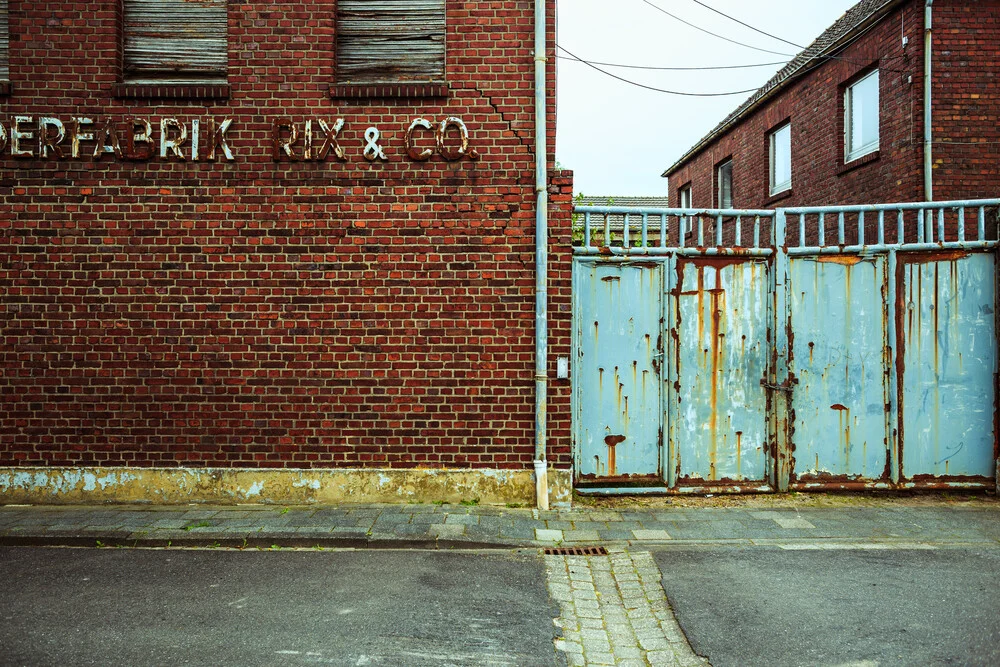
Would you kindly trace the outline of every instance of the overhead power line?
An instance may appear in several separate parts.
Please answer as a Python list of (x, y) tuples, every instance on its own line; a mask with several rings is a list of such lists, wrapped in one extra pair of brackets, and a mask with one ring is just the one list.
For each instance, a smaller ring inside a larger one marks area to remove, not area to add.
[(650, 86), (627, 79), (602, 69), (594, 64), (583, 59), (570, 52), (563, 47), (556, 44), (557, 48), (568, 54), (573, 59), (592, 68), (605, 75), (628, 84), (649, 90), (664, 93), (682, 96), (697, 97), (716, 97), (743, 94), (754, 92), (758, 88), (753, 88), (745, 90), (716, 93), (696, 93), (663, 89)]
[(732, 39), (707, 30), (685, 20), (660, 7), (649, 0), (641, 0), (642, 2), (686, 25), (702, 32), (737, 45), (763, 52), (788, 57), (795, 56), (791, 54), (765, 49), (741, 42)]
[(578, 59), (574, 57), (556, 55), (557, 58), (603, 66), (630, 69), (665, 71), (695, 71), (718, 70), (741, 69), (762, 67), (780, 65), (784, 65), (787, 61), (780, 61), (765, 63), (719, 66), (683, 67), (653, 66), (621, 64)]
[(803, 50), (804, 47), (795, 43), (759, 29), (725, 13), (704, 3), (699, 0), (690, 0), (694, 3), (720, 15), (743, 26), (763, 35), (790, 45)]

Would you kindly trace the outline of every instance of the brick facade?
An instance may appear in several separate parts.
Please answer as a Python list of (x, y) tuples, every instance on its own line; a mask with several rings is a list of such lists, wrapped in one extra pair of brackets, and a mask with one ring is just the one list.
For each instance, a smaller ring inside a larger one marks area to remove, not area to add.
[[(119, 10), (110, 2), (11, 3), (10, 94), (0, 99), (0, 120), (10, 136), (0, 158), (0, 283), (3, 351), (0, 378), (0, 466), (530, 468), (534, 447), (534, 239), (533, 2), (447, 2), (447, 90), (434, 86), (346, 93), (334, 87), (334, 2), (229, 3), (228, 86), (155, 88), (122, 84)], [(571, 173), (555, 171), (550, 182), (550, 362), (569, 354)], [(549, 402), (549, 461), (558, 468), (570, 467), (569, 385), (551, 382)], [(321, 119), (331, 128), (339, 117), (345, 122), (336, 139), (346, 158), (319, 157)], [(547, 79), (549, 165), (555, 150), (555, 68), (550, 60)], [(469, 128), (469, 149), (463, 156), (458, 125), (451, 124), (437, 152), (432, 131), (450, 116)], [(387, 160), (368, 161), (363, 155), (368, 127), (377, 127)], [(412, 133), (415, 151), (434, 151), (427, 161), (407, 155), (406, 130), (417, 117), (430, 122)], [(183, 125), (189, 138), (161, 160), (160, 128), (178, 140)], [(76, 131), (95, 134), (72, 157), (73, 118), (93, 119)], [(127, 140), (145, 126), (130, 119), (149, 120), (153, 142)], [(314, 159), (304, 160), (306, 123), (312, 120)], [(548, 44), (554, 49), (555, 1), (548, 2)], [(272, 139), (290, 140), (293, 127), (298, 137), (290, 158)], [(195, 118), (200, 122), (198, 162), (190, 158)], [(67, 135), (59, 144), (57, 124), (40, 124), (41, 117), (60, 119)], [(116, 156), (105, 126), (108, 121), (122, 152)], [(233, 124), (217, 139), (225, 118)], [(225, 160), (223, 142), (235, 156)]]
[[(670, 205), (679, 206), (678, 190), (691, 184), (694, 208), (715, 207), (715, 167), (730, 157), (733, 162), (733, 206), (739, 208), (870, 203), (923, 200), (924, 2), (913, 1), (897, 6), (869, 30), (813, 70), (785, 84), (785, 88), (737, 121), (733, 126), (669, 173)], [(933, 47), (932, 51), (934, 198), (940, 200), (996, 197), (1000, 142), (1000, 3), (993, 0), (969, 3), (952, 0), (937, 0), (933, 5)], [(880, 117), (879, 152), (844, 164), (844, 89), (873, 68), (879, 69)], [(792, 189), (772, 197), (769, 192), (769, 132), (791, 121)], [(901, 36), (909, 37), (905, 48)]]

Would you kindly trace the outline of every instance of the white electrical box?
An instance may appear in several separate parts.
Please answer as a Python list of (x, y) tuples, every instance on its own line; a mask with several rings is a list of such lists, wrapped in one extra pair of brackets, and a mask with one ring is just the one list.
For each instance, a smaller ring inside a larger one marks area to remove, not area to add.
[(566, 357), (557, 357), (557, 379), (569, 379), (569, 359)]

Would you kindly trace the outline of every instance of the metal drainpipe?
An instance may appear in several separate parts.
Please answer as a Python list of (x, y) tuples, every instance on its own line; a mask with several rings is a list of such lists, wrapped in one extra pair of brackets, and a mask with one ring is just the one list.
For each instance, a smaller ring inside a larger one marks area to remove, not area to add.
[(536, 337), (535, 364), (535, 448), (534, 461), (537, 509), (548, 510), (546, 441), (547, 419), (547, 247), (547, 194), (546, 89), (546, 0), (535, 0), (535, 48), (534, 63), (535, 85), (535, 163), (536, 179), (535, 183), (536, 199), (536, 298), (535, 315)]
[(932, 155), (932, 62), (931, 58), (932, 48), (932, 8), (933, 0), (926, 0), (924, 22), (924, 145), (924, 182), (925, 200), (929, 202), (934, 200), (932, 170), (933, 166)]

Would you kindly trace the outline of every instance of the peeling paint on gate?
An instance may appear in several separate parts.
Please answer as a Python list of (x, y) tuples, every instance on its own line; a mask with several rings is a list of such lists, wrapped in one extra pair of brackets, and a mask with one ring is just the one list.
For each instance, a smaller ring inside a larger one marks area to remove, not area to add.
[[(794, 452), (791, 478), (797, 481), (843, 479), (885, 479), (889, 452), (885, 420), (887, 384), (883, 366), (888, 312), (885, 299), (887, 284), (885, 256), (864, 260), (857, 256), (834, 255), (820, 260), (813, 258), (793, 258), (790, 263), (791, 293), (790, 307), (793, 337), (791, 368), (798, 382), (792, 395), (794, 418)], [(850, 260), (831, 262), (831, 258)]]
[[(574, 248), (574, 298), (589, 288), (580, 266), (659, 262), (667, 282), (664, 313), (652, 370), (666, 373), (655, 400), (662, 400), (663, 486), (646, 492), (693, 493), (801, 489), (998, 488), (1000, 405), (997, 389), (997, 208), (1000, 200), (967, 201), (794, 208), (759, 211), (577, 207), (583, 224), (582, 245)], [(574, 383), (574, 425), (609, 400), (609, 391), (615, 391), (615, 409), (627, 417), (645, 408), (646, 372), (639, 378), (629, 360), (597, 369), (598, 396), (586, 383)], [(631, 446), (627, 431), (608, 425), (599, 442), (601, 471), (583, 478), (607, 483), (595, 492), (623, 492), (627, 476), (608, 477)], [(740, 217), (770, 221), (766, 245), (742, 246), (738, 230)], [(686, 247), (684, 235), (670, 240), (686, 219), (697, 245)], [(620, 378), (631, 368), (642, 393), (628, 392)], [(661, 233), (650, 235), (646, 220), (658, 215)], [(592, 216), (598, 216), (604, 234), (591, 234)], [(656, 360), (665, 341), (667, 363), (660, 370)], [(601, 348), (617, 343), (605, 340), (606, 323), (601, 319)], [(634, 233), (629, 227), (629, 215), (643, 222)], [(975, 210), (976, 228), (968, 224), (967, 209)], [(788, 221), (799, 228), (787, 243)], [(615, 386), (603, 387), (613, 367)], [(576, 327), (576, 343), (583, 341), (584, 327)], [(635, 306), (643, 310), (653, 301), (638, 300)], [(598, 320), (594, 319), (593, 342), (596, 349)], [(647, 351), (654, 334), (644, 334)]]
[(677, 264), (677, 286), (673, 298), (672, 335), (676, 348), (673, 358), (676, 384), (670, 400), (676, 402), (672, 432), (672, 464), (681, 483), (688, 485), (697, 480), (727, 483), (764, 480), (766, 470), (766, 396), (759, 383), (766, 372), (767, 263), (736, 258), (680, 259)]
[(960, 255), (915, 255), (901, 262), (901, 307), (903, 311), (903, 373), (901, 411), (906, 437), (902, 455), (902, 471), (905, 478), (924, 476), (943, 478), (976, 476), (989, 478), (995, 474), (994, 380), (997, 369), (997, 344), (995, 334), (995, 258), (991, 253), (964, 254)]
[(586, 403), (574, 401), (575, 421), (574, 435), (577, 482), (606, 483), (657, 483), (661, 478), (661, 419), (658, 344), (662, 318), (663, 270), (659, 263), (603, 261), (576, 264), (574, 268), (575, 300), (575, 397), (583, 395), (597, 398)]

